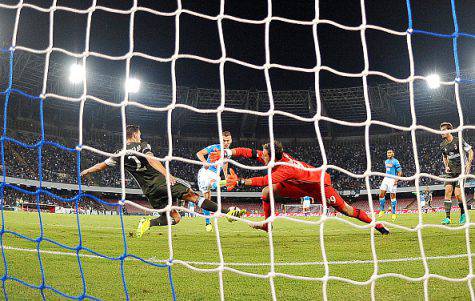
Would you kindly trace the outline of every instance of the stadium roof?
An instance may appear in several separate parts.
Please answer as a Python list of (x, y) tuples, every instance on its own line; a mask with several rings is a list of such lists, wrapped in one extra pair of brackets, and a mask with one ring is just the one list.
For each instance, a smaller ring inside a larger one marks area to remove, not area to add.
[[(270, 110), (269, 95), (267, 91), (225, 89), (225, 108), (250, 110), (259, 112), (262, 116), (225, 111), (221, 115), (224, 128), (239, 128), (240, 134), (246, 136), (265, 135), (268, 131), (268, 117), (264, 114)], [(310, 89), (290, 91), (273, 91), (274, 110), (278, 111), (274, 117), (274, 129), (283, 133), (297, 134), (296, 129), (304, 136), (315, 130), (312, 122), (301, 121), (283, 114), (288, 113), (308, 119), (314, 117), (318, 109), (315, 91)], [(371, 119), (388, 122), (399, 125), (409, 126), (412, 122), (408, 83), (389, 83), (368, 87), (368, 96), (371, 112)], [(458, 123), (458, 115), (456, 106), (454, 85), (441, 86), (437, 89), (429, 89), (425, 81), (415, 80), (414, 85), (415, 112), (418, 124), (433, 126), (446, 119)], [(321, 112), (323, 116), (346, 122), (364, 122), (368, 117), (363, 86), (349, 88), (323, 89), (319, 91), (322, 105)], [(39, 95), (43, 82), (44, 57), (22, 52), (14, 58), (14, 87), (32, 95)], [(88, 72), (87, 94), (111, 103), (120, 103), (124, 98), (123, 78)], [(197, 88), (178, 86), (176, 103), (202, 110), (215, 110), (221, 105), (221, 93), (219, 89)], [(199, 113), (183, 108), (176, 108), (172, 115), (172, 125), (175, 131), (188, 131), (192, 133), (198, 129), (206, 130), (217, 127), (217, 113)], [(54, 60), (50, 61), (47, 93), (52, 93), (67, 97), (80, 97), (82, 93), (82, 85), (73, 85), (67, 81), (69, 65)], [(129, 95), (130, 99), (154, 108), (164, 108), (172, 103), (172, 87), (151, 82), (143, 82), (139, 94)], [(475, 93), (475, 85), (463, 83), (460, 87), (461, 101), (465, 122), (473, 122), (474, 105), (471, 100)], [(156, 112), (136, 107), (128, 106), (127, 111), (127, 118), (141, 122), (166, 120), (166, 112)], [(350, 128), (327, 122), (320, 122), (320, 128), (324, 135), (347, 132)], [(91, 114), (92, 118), (96, 118), (95, 126), (107, 127), (109, 122), (118, 118), (119, 110), (110, 108), (111, 113), (101, 117)], [(6, 88), (8, 60), (5, 54), (1, 59), (2, 89)], [(59, 108), (72, 107), (70, 102), (63, 100), (50, 100), (49, 106)], [(453, 80), (454, 74), (447, 74), (442, 77), (448, 80)], [(166, 122), (157, 124), (165, 130)], [(88, 100), (90, 106), (101, 105)], [(470, 78), (472, 74), (465, 74)]]

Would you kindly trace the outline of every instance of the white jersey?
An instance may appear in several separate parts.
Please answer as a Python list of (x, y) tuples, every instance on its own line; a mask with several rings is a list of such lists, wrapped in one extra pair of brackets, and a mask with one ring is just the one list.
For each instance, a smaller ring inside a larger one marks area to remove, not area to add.
[(310, 206), (311, 201), (311, 197), (306, 196), (304, 197), (303, 198), (302, 204), (303, 208), (309, 208)]

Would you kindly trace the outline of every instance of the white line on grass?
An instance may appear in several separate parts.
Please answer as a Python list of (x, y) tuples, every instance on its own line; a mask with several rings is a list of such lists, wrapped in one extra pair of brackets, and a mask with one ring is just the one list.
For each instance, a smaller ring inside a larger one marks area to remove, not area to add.
[[(322, 265), (325, 263), (316, 261), (318, 262), (275, 262), (275, 266), (297, 266), (318, 265)], [(373, 264), (374, 260), (349, 260), (347, 261), (330, 261), (327, 263), (333, 265), (356, 264)], [(402, 262), (417, 261), (422, 260), (422, 257), (410, 257), (406, 258), (383, 259), (377, 261), (379, 263)], [(229, 266), (269, 266), (271, 263), (259, 263), (237, 262), (225, 262), (224, 265)], [(450, 259), (464, 258), (469, 256), (466, 254), (457, 254), (453, 255), (447, 255), (426, 257), (427, 260)], [(44, 250), (40, 250), (40, 253), (44, 254), (64, 256), (70, 256), (77, 257), (76, 253), (68, 252)], [(36, 249), (21, 248), (8, 246), (4, 246), (5, 250), (23, 252), (37, 253)], [(219, 266), (220, 262), (185, 261), (191, 265), (200, 265)], [(80, 253), (80, 257), (88, 258), (103, 259), (103, 257), (91, 254)], [(155, 263), (166, 263), (168, 260), (161, 260), (154, 257), (146, 259), (147, 261)], [(139, 261), (137, 259), (131, 258), (127, 258), (127, 260)], [(475, 257), (475, 254), (471, 255)]]
[[(122, 227), (103, 226), (99, 226), (89, 225), (81, 223), (81, 229), (105, 229), (122, 230)], [(76, 228), (77, 230), (77, 224), (72, 225), (56, 224), (51, 224), (44, 222), (43, 223), (43, 227), (52, 227), (71, 228)], [(22, 226), (26, 225), (30, 225), (37, 226), (39, 227), (39, 223), (22, 223)]]

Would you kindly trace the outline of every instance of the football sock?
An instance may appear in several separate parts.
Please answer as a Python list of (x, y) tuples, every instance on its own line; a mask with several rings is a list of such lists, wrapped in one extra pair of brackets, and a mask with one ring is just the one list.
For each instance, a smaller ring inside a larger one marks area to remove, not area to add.
[(379, 199), (380, 205), (380, 211), (384, 211), (385, 203), (386, 199), (385, 201), (385, 198), (381, 198)]
[[(214, 202), (209, 200), (202, 197), (200, 197), (198, 202), (198, 206), (205, 210), (213, 212), (216, 212), (218, 208), (218, 207), (217, 203)], [(227, 210), (225, 210), (224, 213), (227, 213)]]
[(446, 218), (449, 218), (450, 220), (450, 214), (452, 203), (452, 201), (450, 200), (444, 200), (444, 206), (446, 214)]
[[(334, 202), (330, 205), (334, 208), (339, 212), (343, 213), (344, 209), (346, 206), (346, 204), (339, 194), (333, 187), (329, 186), (325, 186), (325, 195), (326, 199), (333, 198)], [(361, 210), (354, 207), (352, 207), (353, 211), (353, 213), (350, 217), (356, 218), (361, 221), (367, 223), (371, 223), (372, 219), (368, 216), (364, 210)]]
[(391, 208), (392, 214), (396, 214), (397, 199), (391, 199)]
[(353, 213), (352, 217), (356, 218), (361, 221), (367, 223), (371, 223), (372, 220), (367, 214), (364, 210), (358, 209), (354, 207), (352, 207), (353, 209)]
[[(203, 209), (203, 214), (207, 216), (211, 215), (210, 214), (210, 211), (206, 210)], [(206, 225), (210, 224), (210, 218), (206, 218), (205, 221)]]
[(458, 204), (461, 211), (461, 214), (464, 214), (465, 212), (463, 205), (463, 202), (459, 202)]
[[(264, 211), (264, 215), (265, 219), (266, 219), (271, 216), (271, 208), (270, 203), (267, 199), (267, 197), (262, 197), (262, 202)], [(263, 227), (266, 229), (268, 229), (268, 224), (264, 224)]]

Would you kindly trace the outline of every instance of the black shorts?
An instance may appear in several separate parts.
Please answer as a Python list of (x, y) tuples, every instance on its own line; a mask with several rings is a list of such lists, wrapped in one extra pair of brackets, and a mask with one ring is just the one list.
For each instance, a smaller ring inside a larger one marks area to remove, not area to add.
[[(458, 188), (460, 188), (460, 181), (456, 180), (458, 181), (448, 181), (444, 183), (444, 186), (448, 186), (448, 185), (452, 186), (453, 189)], [(460, 175), (456, 174), (446, 174), (446, 176), (445, 177), (449, 179), (454, 179), (458, 177)], [(462, 183), (463, 185), (463, 181), (462, 179)]]
[[(162, 209), (167, 206), (169, 202), (168, 197), (168, 191), (165, 177), (157, 177), (154, 181), (154, 185), (145, 195), (148, 199), (151, 205), (155, 209)], [(177, 178), (176, 184), (170, 187), (171, 190), (172, 200), (180, 199), (191, 190), (191, 185), (187, 182), (181, 179)]]

